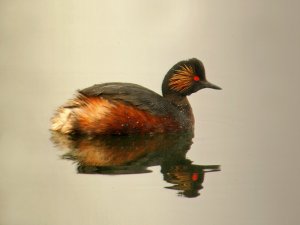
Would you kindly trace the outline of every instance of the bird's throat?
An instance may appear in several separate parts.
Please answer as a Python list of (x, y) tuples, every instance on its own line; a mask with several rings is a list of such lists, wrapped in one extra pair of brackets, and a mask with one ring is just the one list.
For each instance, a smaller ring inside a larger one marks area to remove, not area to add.
[(165, 95), (164, 98), (165, 98), (175, 106), (181, 113), (185, 114), (188, 119), (193, 123), (194, 123), (194, 118), (191, 106), (186, 96), (182, 96), (177, 94), (168, 94), (170, 95)]

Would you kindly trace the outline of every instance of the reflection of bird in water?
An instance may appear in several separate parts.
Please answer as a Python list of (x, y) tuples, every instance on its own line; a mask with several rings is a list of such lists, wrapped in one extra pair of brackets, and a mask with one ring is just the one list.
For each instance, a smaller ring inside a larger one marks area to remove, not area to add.
[(186, 161), (178, 164), (172, 165), (168, 165), (162, 164), (162, 169), (161, 171), (164, 175), (164, 180), (175, 185), (169, 187), (165, 187), (169, 189), (180, 190), (178, 194), (187, 197), (196, 197), (200, 194), (197, 192), (203, 188), (202, 184), (204, 180), (204, 176), (206, 172), (220, 171), (220, 167), (217, 165), (211, 165), (205, 166), (197, 165), (193, 165), (190, 160), (186, 160)]
[(75, 98), (69, 101), (58, 109), (52, 119), (52, 124), (51, 129), (65, 134), (72, 133), (91, 134), (89, 135), (102, 134), (129, 134), (164, 133), (184, 131), (191, 129), (194, 125), (194, 117), (187, 96), (204, 88), (221, 89), (217, 86), (206, 81), (205, 70), (203, 64), (197, 59), (194, 58), (189, 60), (179, 62), (172, 67), (168, 72), (165, 77), (162, 84), (162, 96), (144, 87), (135, 84), (125, 83), (107, 83), (95, 85), (79, 91)]
[(186, 159), (186, 155), (192, 144), (193, 132), (165, 134), (147, 135), (112, 136), (108, 135), (93, 137), (64, 135), (54, 131), (51, 138), (57, 147), (66, 151), (62, 158), (76, 161), (78, 165), (77, 169), (79, 173), (96, 174), (109, 174), (113, 175), (124, 174), (134, 174), (151, 172), (148, 167), (160, 165), (165, 181), (175, 185), (167, 188), (179, 190), (181, 194), (187, 197), (195, 197), (199, 195), (198, 191), (202, 189), (202, 185), (204, 177), (204, 173), (208, 170), (215, 171), (219, 170), (219, 166), (206, 166), (194, 165), (190, 160)]

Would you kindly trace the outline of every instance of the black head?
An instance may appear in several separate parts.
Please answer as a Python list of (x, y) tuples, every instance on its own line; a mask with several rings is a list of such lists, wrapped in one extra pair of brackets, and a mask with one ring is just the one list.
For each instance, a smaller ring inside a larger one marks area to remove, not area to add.
[(204, 88), (221, 89), (221, 88), (207, 81), (205, 75), (205, 70), (202, 62), (196, 58), (192, 58), (192, 59), (181, 61), (176, 64), (169, 70), (164, 79), (162, 86), (162, 91), (164, 96), (169, 94), (176, 93), (184, 96), (189, 95), (199, 90)]

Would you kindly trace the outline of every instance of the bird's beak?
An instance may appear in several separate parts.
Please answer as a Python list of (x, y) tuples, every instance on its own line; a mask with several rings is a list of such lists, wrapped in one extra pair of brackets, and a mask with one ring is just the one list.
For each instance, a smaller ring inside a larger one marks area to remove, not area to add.
[(220, 90), (223, 89), (218, 86), (211, 83), (207, 81), (203, 81), (202, 84), (204, 88), (210, 88)]

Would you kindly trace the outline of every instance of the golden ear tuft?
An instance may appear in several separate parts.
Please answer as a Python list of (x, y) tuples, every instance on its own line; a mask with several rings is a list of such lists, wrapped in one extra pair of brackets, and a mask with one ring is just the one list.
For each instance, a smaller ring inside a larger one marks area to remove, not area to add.
[(179, 67), (181, 68), (177, 70), (176, 69), (174, 74), (170, 79), (169, 85), (170, 89), (180, 92), (186, 91), (188, 88), (192, 86), (193, 82), (194, 74), (195, 74), (193, 69), (192, 66), (184, 65)]

